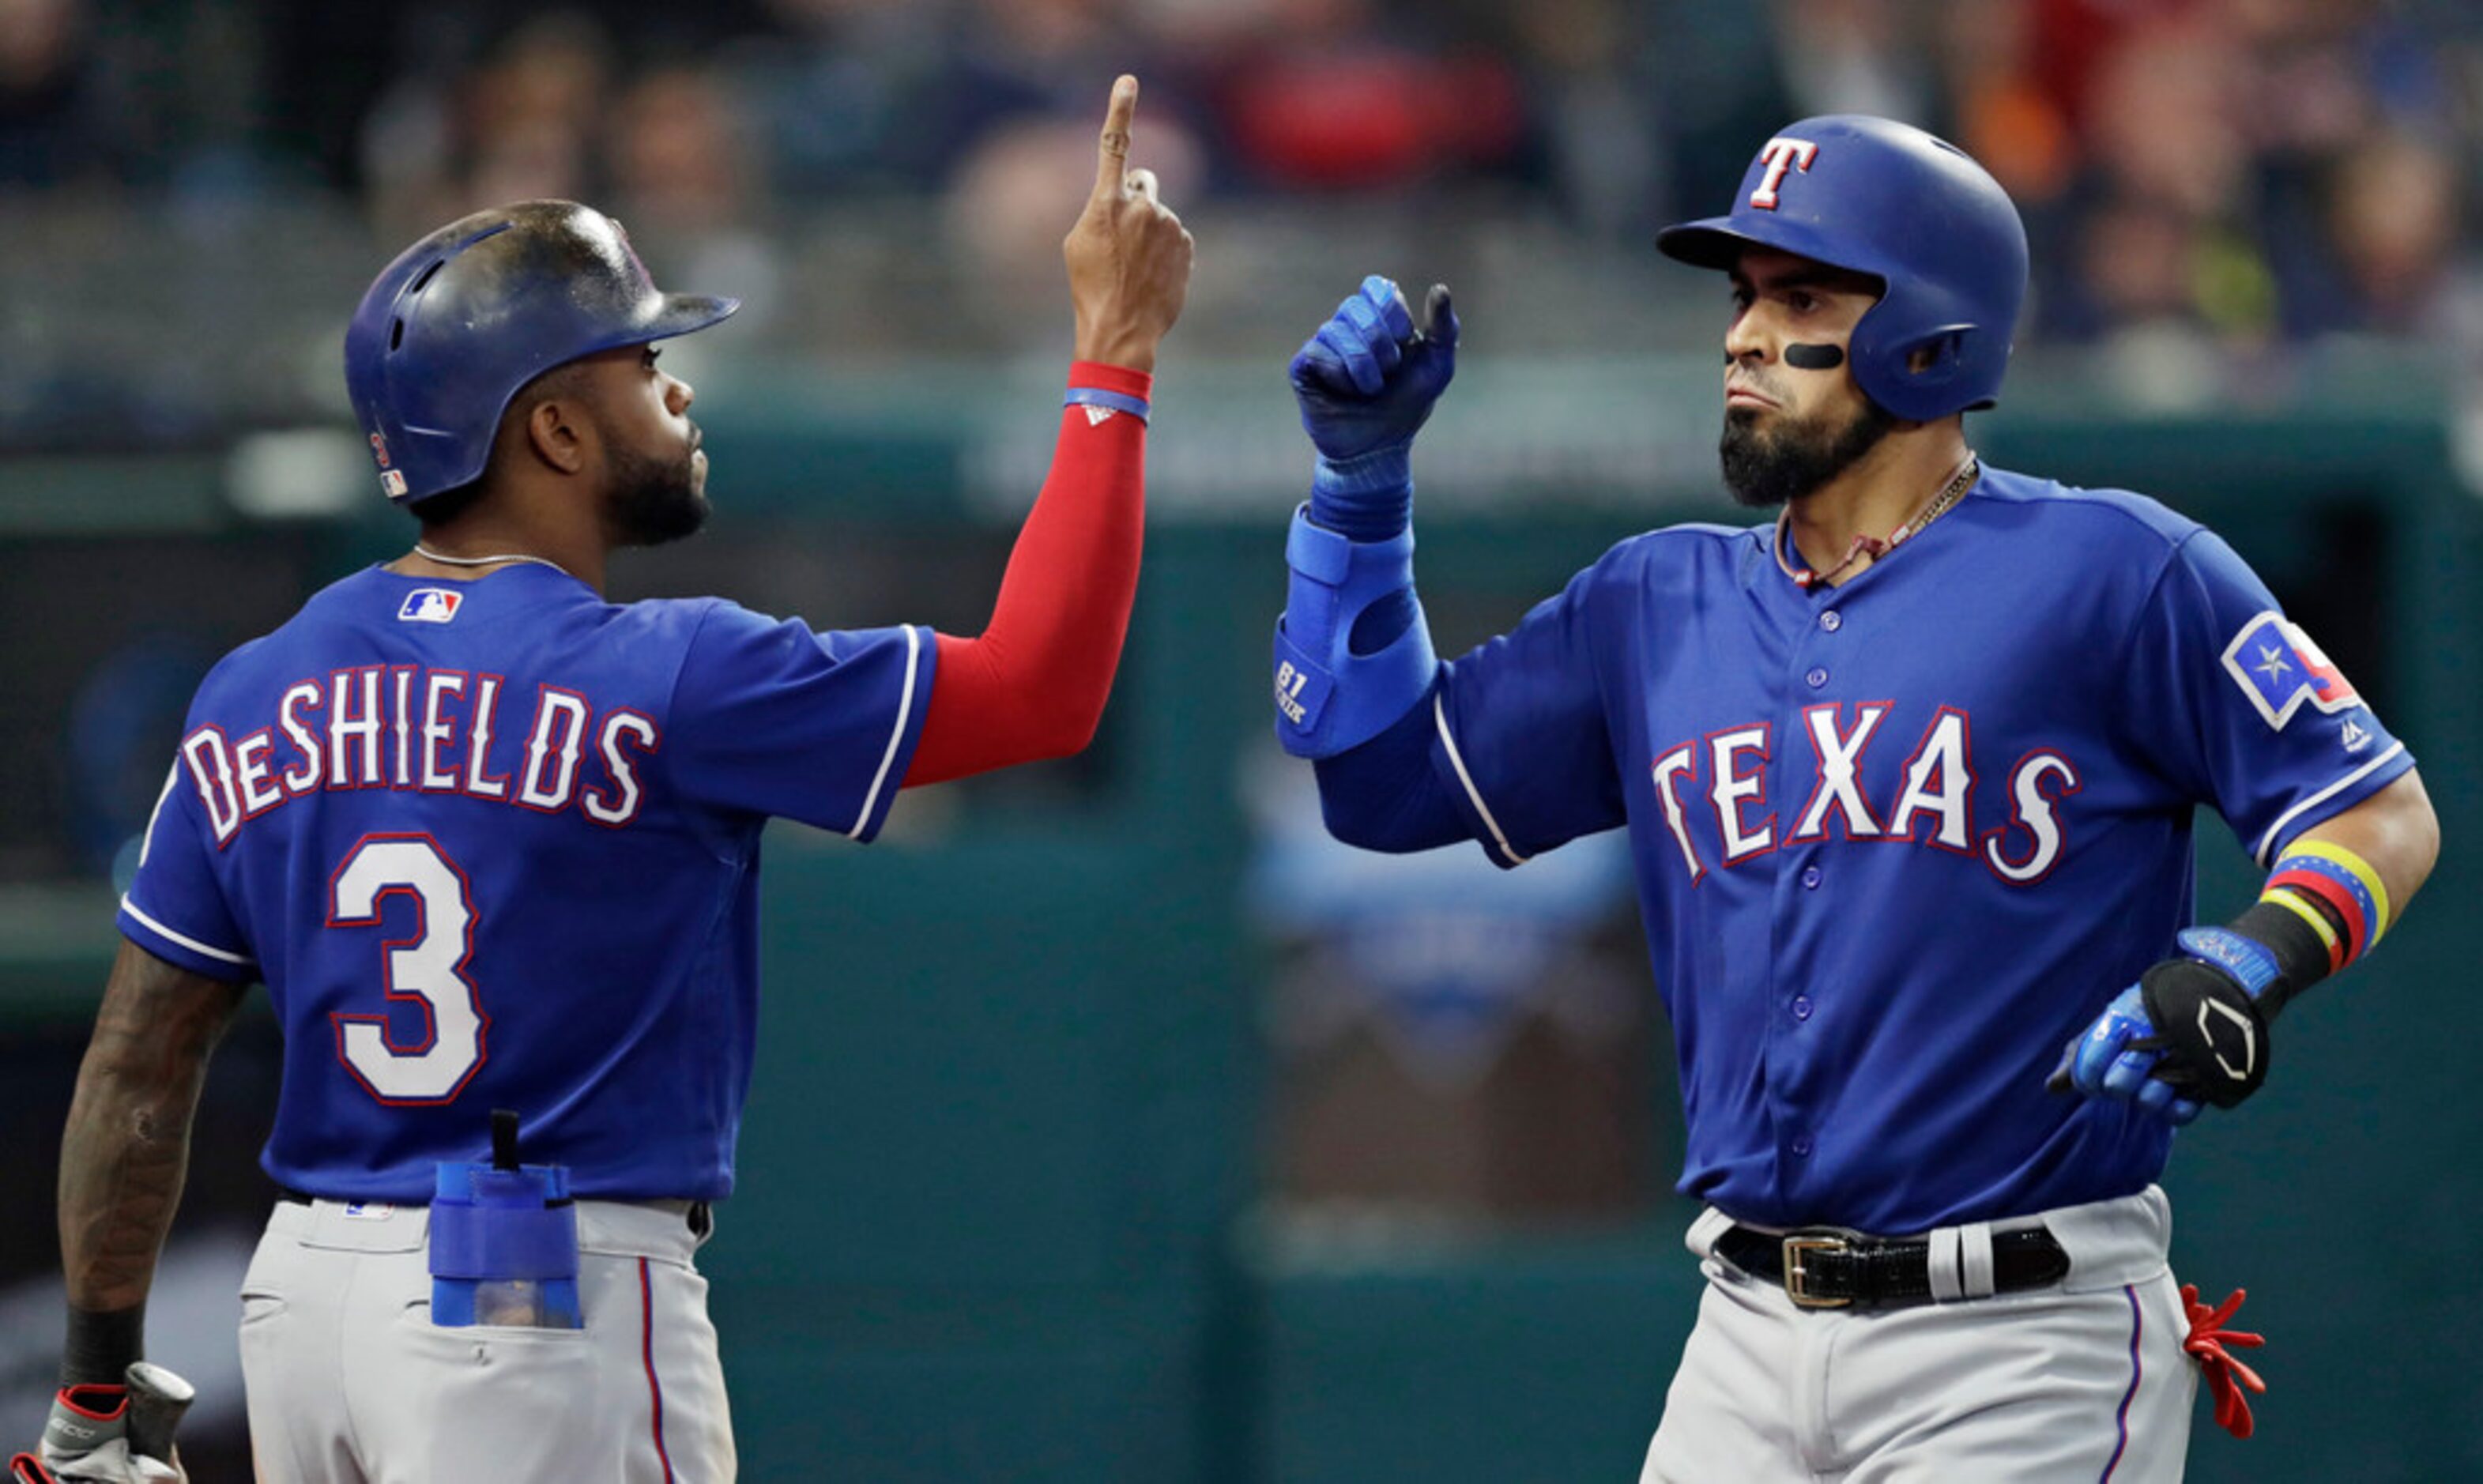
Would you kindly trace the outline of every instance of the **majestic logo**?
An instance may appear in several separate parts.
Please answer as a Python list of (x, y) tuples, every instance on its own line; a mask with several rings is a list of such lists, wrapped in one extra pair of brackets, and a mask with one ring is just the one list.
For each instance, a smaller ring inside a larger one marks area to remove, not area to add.
[(2222, 656), (2225, 669), (2272, 729), (2282, 729), (2306, 702), (2322, 713), (2337, 713), (2362, 703), (2356, 690), (2306, 632), (2272, 609), (2255, 616), (2232, 640)]
[(409, 623), (447, 623), (454, 619), (464, 599), (464, 596), (452, 590), (438, 588), (415, 589), (407, 595), (397, 616), (400, 622)]
[(2340, 740), (2344, 750), (2350, 753), (2359, 752), (2369, 744), (2372, 734), (2350, 717), (2343, 725), (2340, 734)]
[(1776, 210), (1779, 202), (1779, 188), (1788, 172), (1797, 170), (1807, 172), (1817, 152), (1816, 143), (1786, 137), (1776, 137), (1770, 140), (1762, 148), (1759, 157), (1767, 166), (1759, 182), (1748, 200), (1753, 209)]

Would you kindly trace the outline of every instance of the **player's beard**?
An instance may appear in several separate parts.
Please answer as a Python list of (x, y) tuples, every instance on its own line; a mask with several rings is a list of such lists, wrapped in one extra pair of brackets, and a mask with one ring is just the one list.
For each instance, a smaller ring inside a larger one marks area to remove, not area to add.
[(700, 487), (694, 446), (672, 461), (615, 447), (611, 456), (612, 478), (604, 504), (604, 522), (613, 543), (620, 546), (654, 546), (683, 539), (701, 530), (712, 507)]
[(1759, 509), (1773, 508), (1810, 494), (1858, 462), (1895, 427), (1897, 419), (1876, 403), (1863, 398), (1858, 411), (1840, 426), (1831, 427), (1817, 418), (1797, 422), (1779, 411), (1774, 431), (1762, 431), (1760, 410), (1739, 407), (1727, 409), (1720, 448), (1723, 480), (1738, 505)]

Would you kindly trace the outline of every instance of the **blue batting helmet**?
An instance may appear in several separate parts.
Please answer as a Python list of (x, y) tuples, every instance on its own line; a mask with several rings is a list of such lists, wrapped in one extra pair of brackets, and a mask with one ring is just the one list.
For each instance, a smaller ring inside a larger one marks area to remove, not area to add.
[[(1916, 127), (1866, 115), (1832, 115), (1802, 119), (1767, 142), (1748, 169), (1730, 215), (1672, 225), (1660, 233), (1656, 244), (1668, 255), (1701, 267), (1730, 269), (1747, 246), (1761, 245), (1880, 279), (1883, 296), (1856, 325), (1847, 350), (1856, 382), (1869, 398), (1901, 418), (1922, 422), (1995, 404), (2028, 277), (2027, 238), (2017, 212), (2002, 187), (1962, 150)], [(1910, 361), (1928, 349), (1929, 363), (1916, 370)]]
[(501, 416), (521, 388), (547, 370), (601, 351), (682, 334), (716, 323), (739, 307), (735, 299), (663, 293), (656, 288), (618, 223), (589, 207), (564, 200), (535, 200), (476, 213), (439, 228), (405, 251), (379, 275), (360, 302), (345, 336), (345, 369), (349, 394), (391, 500), (403, 505), (469, 483), (484, 472)]

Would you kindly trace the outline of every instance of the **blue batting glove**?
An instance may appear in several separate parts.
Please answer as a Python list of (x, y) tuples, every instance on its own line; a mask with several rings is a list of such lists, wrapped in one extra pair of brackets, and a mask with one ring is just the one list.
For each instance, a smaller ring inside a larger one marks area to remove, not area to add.
[(2121, 992), (2082, 1035), (2068, 1046), (2049, 1084), (2059, 1091), (2071, 1087), (2083, 1095), (2134, 1102), (2145, 1111), (2161, 1114), (2177, 1126), (2195, 1121), (2203, 1107), (2199, 1100), (2179, 1096), (2174, 1085), (2153, 1075), (2162, 1055), (2156, 1030), (2148, 1014), (2141, 986), (2134, 985)]
[(1418, 329), (1399, 286), (1384, 277), (1372, 276), (1295, 356), (1288, 368), (1303, 425), (1320, 456), (1313, 482), (1312, 519), (1360, 542), (1387, 540), (1402, 530), (1409, 517), (1411, 494), (1409, 456), (1412, 440), (1454, 376), (1458, 325), (1446, 285), (1434, 285), (1428, 295), (1425, 323)]

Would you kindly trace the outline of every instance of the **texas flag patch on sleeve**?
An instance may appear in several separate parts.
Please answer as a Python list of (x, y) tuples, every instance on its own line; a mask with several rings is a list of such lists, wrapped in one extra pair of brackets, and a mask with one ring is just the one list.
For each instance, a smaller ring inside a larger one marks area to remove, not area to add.
[(407, 595), (397, 616), (401, 623), (447, 623), (453, 620), (464, 599), (464, 595), (449, 589), (424, 588), (414, 590)]
[(2282, 729), (2305, 702), (2327, 715), (2362, 704), (2355, 688), (2305, 631), (2273, 609), (2253, 617), (2223, 653), (2224, 667), (2272, 729)]

